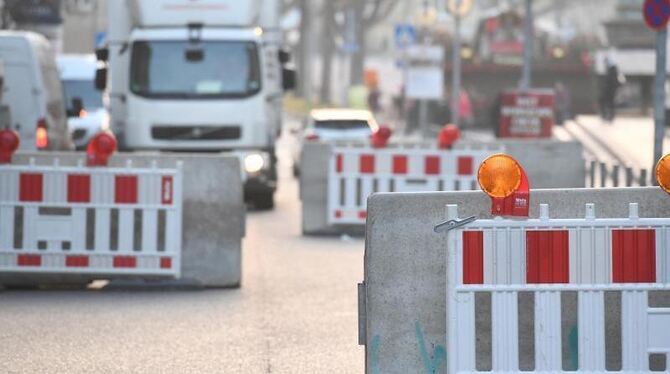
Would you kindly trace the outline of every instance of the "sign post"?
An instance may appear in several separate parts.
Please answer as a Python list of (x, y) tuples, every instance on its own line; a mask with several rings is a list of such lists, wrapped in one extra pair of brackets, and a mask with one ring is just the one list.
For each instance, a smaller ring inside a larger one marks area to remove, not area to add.
[[(663, 144), (665, 124), (665, 110), (667, 70), (667, 28), (670, 17), (670, 0), (646, 0), (643, 6), (643, 14), (645, 21), (650, 28), (656, 32), (656, 69), (654, 94), (655, 102), (654, 109), (655, 131), (654, 154), (653, 158), (654, 162), (661, 159), (663, 155)], [(655, 170), (655, 165), (653, 165), (651, 170)]]
[(522, 76), (520, 84), (520, 88), (522, 91), (526, 91), (530, 89), (532, 82), (532, 65), (534, 50), (533, 52), (534, 36), (534, 21), (532, 5), (532, 0), (526, 0), (525, 7), (524, 37), (524, 52)]
[(467, 15), (470, 11), (472, 7), (472, 0), (449, 0), (447, 4), (449, 11), (454, 15), (454, 42), (452, 54), (452, 81), (451, 104), (451, 111), (452, 115), (451, 122), (456, 125), (459, 125), (460, 119), (461, 63), (461, 18)]

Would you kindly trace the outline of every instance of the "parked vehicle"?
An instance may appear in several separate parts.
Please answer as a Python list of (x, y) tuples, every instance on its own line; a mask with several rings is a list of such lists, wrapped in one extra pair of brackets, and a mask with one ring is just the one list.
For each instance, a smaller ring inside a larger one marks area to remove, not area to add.
[(317, 109), (311, 111), (309, 117), (306, 121), (304, 128), (295, 130), (294, 134), (298, 136), (297, 146), (294, 149), (293, 153), (294, 167), (294, 174), (298, 176), (300, 168), (299, 162), (302, 149), (303, 143), (307, 141), (320, 141), (326, 143), (340, 141), (368, 141), (370, 137), (379, 127), (374, 117), (373, 113), (367, 110), (341, 109)]
[(3, 62), (5, 73), (3, 102), (8, 105), (11, 116), (10, 128), (15, 129), (21, 137), (20, 150), (70, 150), (74, 148), (68, 128), (66, 118), (62, 86), (59, 77), (54, 54), (48, 41), (42, 36), (33, 32), (0, 31), (0, 58)]
[(95, 80), (97, 61), (95, 55), (60, 55), (57, 60), (61, 79), (64, 88), (65, 102), (68, 118), (68, 123), (76, 149), (84, 149), (92, 137), (101, 131), (109, 129), (109, 115), (104, 103), (102, 92), (96, 89)]
[[(279, 25), (280, 0), (245, 1), (235, 0), (210, 0), (205, 3), (188, 0), (129, 0), (108, 2), (109, 29), (108, 34), (109, 49), (99, 51), (99, 59), (109, 61), (110, 79), (111, 125), (122, 147), (131, 150), (189, 151), (196, 152), (231, 151), (238, 155), (246, 176), (245, 197), (259, 208), (272, 208), (277, 182), (275, 143), (282, 124), (282, 90), (294, 87), (295, 73), (284, 66), (289, 56), (280, 50), (281, 36)], [(106, 72), (101, 70), (98, 78), (99, 88), (105, 87)]]

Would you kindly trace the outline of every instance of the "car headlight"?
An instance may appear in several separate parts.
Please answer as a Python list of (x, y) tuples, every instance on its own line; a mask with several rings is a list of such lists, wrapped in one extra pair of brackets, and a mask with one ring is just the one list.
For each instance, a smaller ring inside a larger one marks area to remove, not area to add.
[(250, 174), (254, 174), (262, 171), (265, 165), (265, 160), (262, 155), (258, 154), (250, 154), (245, 157), (244, 162), (244, 167), (246, 172)]

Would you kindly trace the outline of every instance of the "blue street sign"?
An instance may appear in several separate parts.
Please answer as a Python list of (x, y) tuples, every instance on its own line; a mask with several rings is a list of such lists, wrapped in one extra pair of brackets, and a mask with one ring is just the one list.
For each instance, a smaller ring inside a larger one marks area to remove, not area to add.
[(395, 27), (395, 33), (394, 31), (396, 48), (400, 50), (406, 49), (412, 45), (416, 43), (417, 38), (417, 34), (416, 29), (413, 25), (409, 24), (397, 24)]
[(97, 32), (95, 36), (95, 44), (96, 48), (99, 48), (104, 47), (105, 44), (107, 39), (107, 35), (106, 32)]

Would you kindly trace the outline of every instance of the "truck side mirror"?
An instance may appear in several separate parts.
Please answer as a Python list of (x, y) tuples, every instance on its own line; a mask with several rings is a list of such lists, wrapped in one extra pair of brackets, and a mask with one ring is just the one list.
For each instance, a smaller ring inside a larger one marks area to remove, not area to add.
[(97, 60), (103, 62), (107, 62), (109, 58), (109, 49), (107, 48), (100, 48), (95, 50)]
[(297, 75), (295, 70), (286, 68), (282, 68), (282, 83), (284, 91), (288, 91), (293, 90), (296, 88), (297, 82)]
[(107, 83), (107, 75), (108, 71), (107, 68), (99, 68), (96, 70), (95, 81), (95, 86), (99, 91), (103, 91), (106, 89)]
[(68, 107), (67, 113), (68, 117), (79, 117), (82, 111), (83, 109), (84, 111), (83, 100), (79, 97), (73, 97), (71, 101), (71, 105), (69, 109)]
[(278, 53), (278, 56), (279, 62), (283, 65), (287, 64), (290, 60), (291, 56), (289, 52), (285, 50), (281, 49), (280, 49)]

